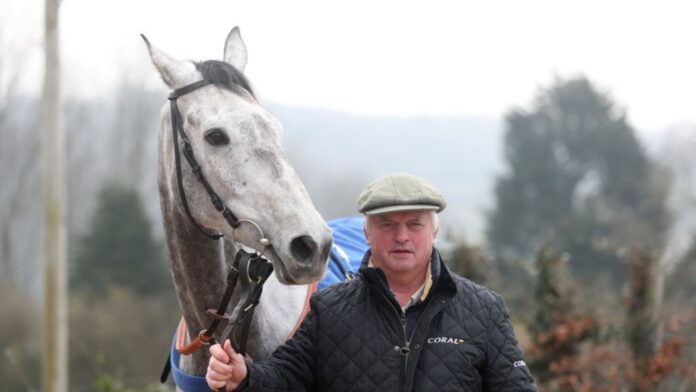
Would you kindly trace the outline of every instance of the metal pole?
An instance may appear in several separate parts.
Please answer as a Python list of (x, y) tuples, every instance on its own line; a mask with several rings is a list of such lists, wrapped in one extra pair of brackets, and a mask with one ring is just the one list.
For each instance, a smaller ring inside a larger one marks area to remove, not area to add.
[(67, 392), (67, 292), (66, 275), (67, 253), (64, 162), (65, 162), (65, 146), (64, 133), (61, 122), (59, 37), (58, 11), (60, 0), (45, 0), (45, 68), (42, 102), (43, 156), (43, 246), (44, 268), (44, 307), (42, 325), (42, 390), (50, 392)]

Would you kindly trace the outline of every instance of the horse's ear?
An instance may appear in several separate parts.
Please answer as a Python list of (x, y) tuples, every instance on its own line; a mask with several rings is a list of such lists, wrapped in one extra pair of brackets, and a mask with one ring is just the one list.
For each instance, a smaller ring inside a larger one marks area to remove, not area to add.
[(242, 38), (238, 27), (234, 27), (227, 36), (224, 51), (224, 61), (230, 64), (243, 73), (247, 62), (247, 48)]
[(141, 35), (146, 44), (152, 61), (164, 82), (170, 89), (177, 89), (200, 79), (200, 75), (197, 70), (193, 62), (189, 61), (180, 61), (175, 59), (161, 50), (150, 44), (149, 40), (142, 34)]

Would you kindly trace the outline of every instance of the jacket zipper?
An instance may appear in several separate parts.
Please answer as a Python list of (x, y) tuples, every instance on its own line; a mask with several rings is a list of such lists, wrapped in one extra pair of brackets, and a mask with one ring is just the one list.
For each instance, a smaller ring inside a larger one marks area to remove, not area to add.
[(407, 334), (407, 321), (406, 316), (404, 311), (402, 311), (400, 316), (400, 320), (402, 328), (405, 344), (399, 350), (400, 354), (404, 357), (403, 360), (402, 385), (402, 390), (405, 383), (407, 377), (408, 361), (410, 353), (410, 340)]
[[(428, 309), (428, 303), (426, 303), (419, 316), (414, 326), (410, 337), (407, 338), (405, 347), (407, 351), (406, 354), (401, 353), (405, 356), (404, 361), (404, 374), (402, 382), (402, 386), (407, 385), (411, 386), (407, 379), (408, 371), (408, 363), (411, 350), (410, 345), (413, 338), (423, 317)], [(402, 325), (404, 333), (404, 336), (407, 336), (406, 325), (407, 321), (406, 320), (405, 312), (402, 312)]]
[(405, 313), (397, 308), (394, 304), (386, 295), (381, 288), (377, 290), (388, 305), (396, 314), (397, 318), (400, 322), (402, 329), (402, 334), (404, 342), (404, 345), (400, 347), (395, 345), (395, 350), (399, 351), (400, 354), (405, 357), (404, 362), (404, 366), (402, 370), (401, 385), (402, 383), (400, 390), (403, 389), (403, 386), (406, 375), (407, 356), (410, 351), (410, 343), (407, 338), (406, 333), (406, 322)]
[(399, 319), (402, 329), (404, 341), (404, 345), (398, 348), (399, 353), (404, 357), (403, 362), (401, 389), (407, 384), (407, 377), (408, 361), (411, 350), (410, 346), (412, 338), (416, 331), (419, 324), (427, 310), (428, 305), (422, 310), (414, 327), (410, 337), (407, 336), (407, 321), (405, 312), (400, 312), (382, 290), (378, 290), (384, 299), (394, 311)]

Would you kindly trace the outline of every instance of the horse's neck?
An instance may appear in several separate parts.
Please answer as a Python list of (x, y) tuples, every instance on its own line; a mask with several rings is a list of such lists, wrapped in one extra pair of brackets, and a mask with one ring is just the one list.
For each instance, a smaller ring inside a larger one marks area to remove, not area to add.
[(225, 279), (225, 264), (220, 242), (211, 240), (195, 230), (185, 218), (178, 214), (168, 213), (163, 215), (165, 223), (166, 240), (171, 269), (180, 305), (185, 319), (190, 328), (202, 328), (207, 321), (205, 314), (205, 310), (216, 306), (224, 291)]
[[(183, 318), (186, 322), (190, 336), (196, 336), (198, 332), (205, 328), (209, 320), (205, 313), (207, 309), (216, 307), (224, 291), (225, 277), (225, 266), (219, 241), (213, 241), (196, 230), (183, 214), (179, 213), (167, 203), (167, 198), (162, 197), (161, 201), (168, 256), (175, 287)], [(207, 350), (200, 350), (190, 356), (182, 356), (181, 368), (187, 373), (199, 375), (204, 374), (208, 358)]]
[[(183, 316), (187, 324), (189, 336), (197, 336), (198, 332), (206, 328), (210, 320), (206, 314), (206, 309), (217, 308), (222, 297), (226, 286), (226, 270), (225, 259), (231, 261), (236, 250), (227, 242), (223, 248), (220, 241), (213, 241), (198, 231), (185, 216), (170, 205), (162, 198), (162, 207), (170, 264), (177, 294)], [(249, 333), (248, 352), (252, 358), (265, 358), (280, 344), (285, 341), (295, 325), (302, 311), (307, 291), (307, 286), (285, 286), (278, 282), (275, 275), (271, 275), (264, 286), (262, 297), (256, 309)], [(205, 373), (209, 356), (205, 348), (189, 356), (183, 356), (180, 365), (183, 371), (189, 374), (200, 375)], [(240, 294), (236, 293), (231, 302), (229, 311), (234, 308)], [(224, 326), (219, 326), (218, 333), (222, 332)]]
[(271, 275), (264, 285), (262, 297), (255, 311), (248, 340), (248, 354), (255, 359), (262, 359), (268, 357), (276, 347), (286, 341), (301, 316), (308, 290), (308, 285), (300, 285), (287, 286), (279, 283), (275, 275)]

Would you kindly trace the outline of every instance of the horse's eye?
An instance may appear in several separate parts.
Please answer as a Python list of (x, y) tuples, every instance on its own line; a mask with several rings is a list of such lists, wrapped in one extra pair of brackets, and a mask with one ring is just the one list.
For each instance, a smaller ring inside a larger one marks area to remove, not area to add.
[(211, 145), (216, 146), (227, 145), (230, 141), (228, 135), (222, 130), (217, 128), (215, 128), (207, 131), (205, 135), (205, 140)]

